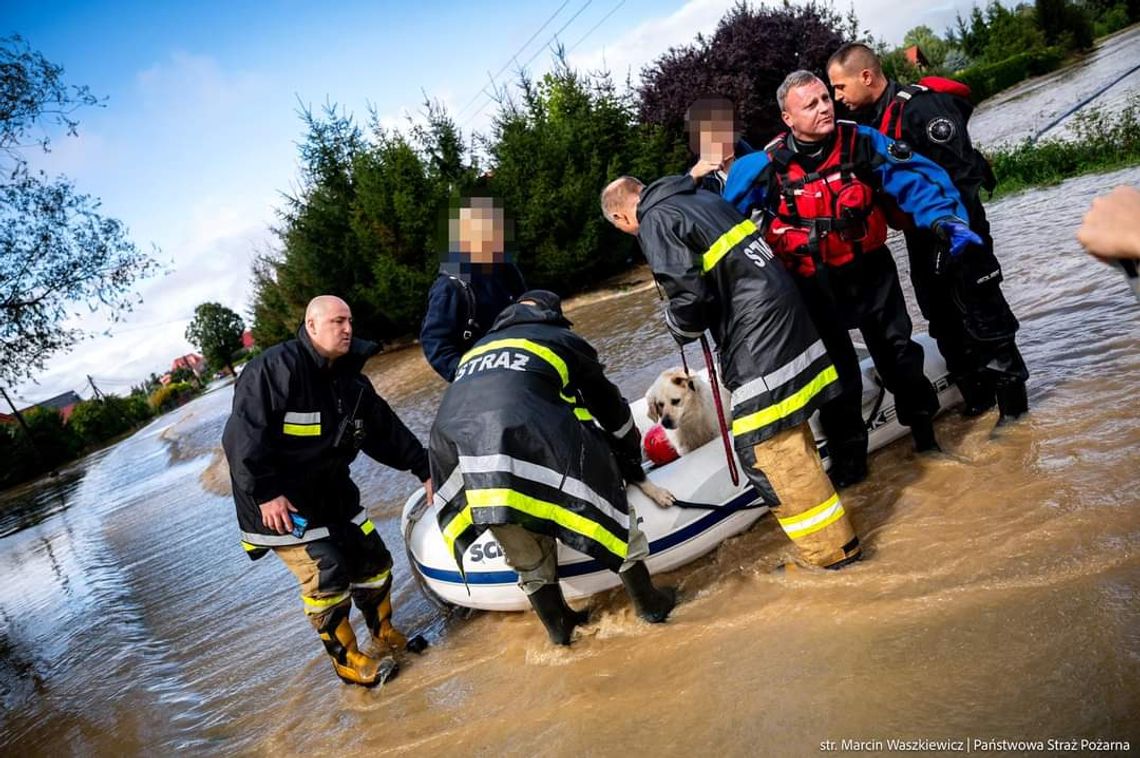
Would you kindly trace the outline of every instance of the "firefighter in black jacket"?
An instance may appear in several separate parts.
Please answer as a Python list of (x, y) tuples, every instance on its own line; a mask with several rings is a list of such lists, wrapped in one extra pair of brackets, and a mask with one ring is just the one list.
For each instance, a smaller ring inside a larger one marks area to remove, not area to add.
[(861, 412), (861, 371), (847, 330), (859, 328), (886, 388), (895, 396), (899, 422), (910, 427), (916, 451), (938, 450), (931, 421), (939, 406), (935, 390), (924, 372), (924, 351), (911, 337), (912, 327), (893, 258), (885, 245), (887, 232), (882, 196), (894, 197), (923, 226), (950, 240), (953, 254), (977, 237), (967, 228), (965, 211), (948, 176), (936, 165), (869, 128), (834, 119), (834, 110), (825, 84), (808, 71), (791, 72), (778, 89), (777, 99), (789, 130), (760, 151), (736, 160), (730, 173), (724, 196), (742, 212), (762, 211), (767, 241), (793, 275), (839, 373), (844, 393), (820, 411), (833, 462), (831, 474), (838, 487), (866, 476), (867, 434)]
[(570, 330), (557, 294), (532, 289), (503, 311), (487, 335), (463, 356), (453, 383), (444, 394), (430, 437), (430, 455), (439, 527), (462, 572), (464, 552), (484, 530), (490, 528), (519, 577), (519, 583), (555, 644), (569, 645), (573, 628), (587, 618), (567, 605), (558, 582), (555, 538), (618, 572), (640, 615), (651, 622), (663, 622), (676, 602), (674, 590), (654, 588), (644, 561), (650, 549), (626, 498), (623, 470), (642, 478), (640, 436), (625, 399), (605, 375), (594, 348)]
[(847, 107), (854, 119), (908, 145), (946, 170), (961, 196), (969, 216), (970, 228), (982, 239), (956, 258), (939, 258), (942, 241), (929, 230), (915, 227), (904, 214), (895, 217), (896, 224), (905, 230), (912, 281), (921, 310), (964, 397), (966, 415), (978, 415), (998, 404), (1001, 422), (1019, 416), (1029, 410), (1025, 384), (1029, 373), (1014, 340), (1019, 325), (1001, 291), (1002, 272), (993, 250), (993, 241), (980, 196), (982, 188), (992, 191), (995, 181), (988, 162), (972, 145), (966, 126), (973, 107), (958, 83), (936, 78), (922, 80), (928, 84), (905, 86), (885, 78), (877, 55), (863, 44), (849, 43), (835, 51), (827, 68), (837, 101)]
[(353, 601), (360, 610), (376, 644), (382, 649), (403, 647), (407, 642), (391, 623), (392, 558), (360, 502), (359, 490), (351, 480), (349, 466), (361, 449), (373, 459), (400, 470), (410, 470), (431, 493), (427, 452), (360, 372), (366, 360), (380, 350), (377, 344), (352, 338), (351, 312), (342, 299), (321, 295), (310, 302), (297, 338), (272, 347), (248, 363), (235, 386), (233, 408), (223, 433), (223, 445), (229, 465), (243, 547), (254, 560), (273, 550), (299, 579), (304, 610), (319, 634), (339, 676), (346, 682), (366, 686), (379, 685), (398, 670), (392, 657), (378, 658), (361, 652), (348, 617)]
[(527, 288), (521, 272), (506, 256), (509, 226), (502, 207), (491, 197), (471, 197), (462, 199), (449, 221), (449, 251), (441, 263), (439, 273), (428, 294), (427, 312), (422, 323), (420, 339), (425, 357), (434, 370), (448, 382), (452, 381), (461, 356), (484, 335), (500, 312)]
[(701, 189), (691, 175), (661, 178), (646, 188), (633, 177), (621, 177), (606, 187), (601, 196), (603, 215), (619, 229), (635, 235), (669, 301), (665, 313), (667, 326), (681, 345), (696, 339), (709, 329), (718, 347), (721, 377), (731, 392), (732, 437), (737, 452), (754, 487), (776, 515), (780, 525), (808, 563), (836, 569), (860, 557), (859, 541), (839, 497), (824, 471), (807, 421), (813, 412), (840, 392), (837, 372), (798, 295), (794, 283), (775, 258), (756, 225), (715, 194)]

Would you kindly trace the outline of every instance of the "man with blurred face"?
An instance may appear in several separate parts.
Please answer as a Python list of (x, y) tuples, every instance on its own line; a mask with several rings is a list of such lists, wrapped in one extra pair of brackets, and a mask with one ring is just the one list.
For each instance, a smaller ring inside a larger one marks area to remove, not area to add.
[(422, 638), (409, 644), (391, 622), (392, 559), (361, 503), (359, 492), (350, 477), (349, 466), (361, 450), (378, 462), (416, 474), (431, 498), (430, 473), (426, 451), (361, 372), (366, 360), (380, 351), (378, 344), (353, 338), (352, 315), (348, 304), (336, 296), (321, 295), (310, 301), (296, 339), (273, 346), (249, 362), (235, 385), (232, 413), (223, 432), (223, 445), (229, 466), (244, 551), (255, 561), (272, 549), (300, 581), (303, 609), (319, 635), (339, 677), (346, 682), (369, 687), (382, 683), (399, 670), (395, 659), (361, 652), (348, 615), (355, 602), (380, 653), (401, 648), (422, 649)]
[(452, 210), (448, 223), (449, 250), (441, 262), (439, 273), (429, 292), (427, 311), (422, 325), (420, 337), (425, 357), (436, 372), (447, 381), (452, 381), (461, 356), (484, 335), (499, 313), (526, 289), (522, 274), (511, 260), (508, 251), (513, 239), (511, 226), (500, 203), (489, 197), (469, 197), (461, 200), (458, 207)]
[(1019, 325), (1001, 290), (1002, 271), (993, 249), (993, 240), (980, 196), (981, 189), (992, 191), (996, 183), (987, 160), (973, 147), (966, 127), (973, 108), (961, 84), (936, 77), (926, 77), (917, 84), (905, 86), (886, 78), (877, 55), (865, 45), (853, 42), (840, 47), (829, 59), (827, 71), (837, 98), (855, 120), (904, 143), (948, 172), (968, 211), (971, 229), (982, 241), (967, 248), (940, 271), (937, 265), (943, 241), (929, 230), (916, 227), (903, 213), (890, 215), (891, 225), (905, 230), (911, 277), (918, 303), (965, 401), (964, 416), (978, 415), (998, 404), (1001, 424), (1028, 411), (1026, 384), (1028, 370), (1014, 340)]
[(776, 90), (782, 118), (789, 129), (760, 151), (734, 161), (724, 196), (742, 213), (763, 213), (766, 239), (794, 278), (838, 372), (843, 393), (823, 406), (820, 416), (833, 462), (829, 473), (838, 488), (866, 478), (867, 434), (861, 412), (861, 374), (848, 329), (859, 328), (886, 388), (895, 395), (899, 422), (910, 427), (917, 451), (938, 450), (931, 419), (938, 408), (937, 395), (923, 371), (924, 358), (921, 346), (911, 340), (911, 326), (893, 258), (886, 246), (886, 223), (879, 198), (882, 192), (892, 197), (924, 227), (936, 229), (960, 248), (969, 237), (965, 210), (947, 175), (935, 165), (870, 129), (835, 119), (833, 102), (824, 83), (808, 71), (795, 71)]

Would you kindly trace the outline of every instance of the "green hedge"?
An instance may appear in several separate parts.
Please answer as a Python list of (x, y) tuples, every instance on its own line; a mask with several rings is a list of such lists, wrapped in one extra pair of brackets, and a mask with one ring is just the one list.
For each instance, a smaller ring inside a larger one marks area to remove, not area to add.
[(1026, 79), (1056, 70), (1065, 59), (1065, 52), (1059, 47), (1049, 47), (1018, 54), (996, 63), (975, 65), (957, 73), (954, 78), (968, 85), (971, 89), (974, 101), (979, 102)]
[(1071, 138), (1066, 140), (1052, 139), (1033, 143), (1027, 139), (1015, 145), (1002, 146), (989, 155), (998, 183), (996, 195), (1008, 194), (1030, 187), (1057, 183), (1069, 177), (1140, 164), (1140, 96), (1134, 96), (1124, 108), (1115, 114), (1108, 115), (1094, 108), (1076, 113), (1070, 126)]

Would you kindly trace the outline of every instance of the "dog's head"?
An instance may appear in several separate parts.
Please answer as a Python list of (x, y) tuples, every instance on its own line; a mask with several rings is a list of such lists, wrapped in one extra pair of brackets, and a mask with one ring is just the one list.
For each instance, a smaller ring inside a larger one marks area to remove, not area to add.
[(662, 372), (646, 393), (647, 413), (651, 421), (658, 422), (666, 429), (676, 429), (682, 426), (686, 413), (701, 413), (701, 400), (697, 382), (701, 381), (689, 375), (682, 368), (674, 368)]

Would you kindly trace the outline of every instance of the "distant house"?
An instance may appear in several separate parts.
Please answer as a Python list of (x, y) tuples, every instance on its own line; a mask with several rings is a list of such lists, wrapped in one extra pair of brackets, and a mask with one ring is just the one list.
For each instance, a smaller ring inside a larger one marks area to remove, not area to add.
[[(69, 391), (20, 410), (20, 414), (25, 414), (37, 408), (54, 409), (62, 416), (64, 423), (68, 420), (75, 407), (82, 399), (73, 391)], [(0, 424), (13, 424), (17, 423), (16, 415), (0, 413)]]
[(172, 373), (184, 368), (193, 372), (196, 376), (200, 376), (206, 371), (206, 361), (200, 354), (186, 354), (173, 360), (170, 371)]
[(920, 69), (925, 69), (929, 67), (929, 62), (919, 46), (913, 45), (905, 49), (904, 53), (906, 58), (911, 64)]

